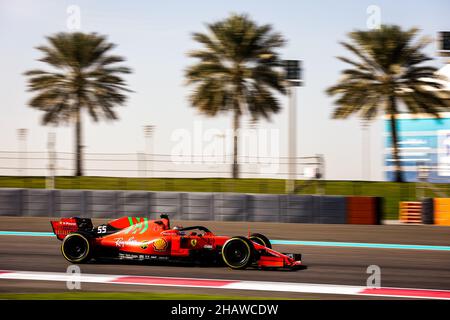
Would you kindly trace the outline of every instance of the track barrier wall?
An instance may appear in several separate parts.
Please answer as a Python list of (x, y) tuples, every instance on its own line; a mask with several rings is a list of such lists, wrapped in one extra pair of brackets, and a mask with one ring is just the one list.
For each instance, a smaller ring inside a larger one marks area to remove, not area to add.
[(450, 226), (450, 198), (434, 198), (434, 224), (439, 225)]
[(75, 216), (97, 218), (116, 218), (124, 215), (157, 217), (162, 213), (168, 214), (172, 219), (187, 220), (246, 221), (339, 224), (379, 224), (382, 213), (381, 197), (360, 197), (304, 195), (251, 194), (231, 193), (167, 192), (124, 191), (104, 190), (80, 190), (12, 189), (0, 189), (0, 215), (7, 216), (39, 216), (62, 217)]
[(347, 202), (347, 224), (379, 224), (379, 220), (381, 204), (381, 198), (371, 197), (355, 197), (351, 196), (346, 198)]
[(418, 201), (402, 201), (404, 202), (400, 202), (400, 209), (399, 216), (400, 222), (404, 223), (417, 224), (421, 224), (422, 222), (422, 202)]
[(422, 210), (421, 215), (423, 224), (434, 224), (434, 199), (432, 198), (425, 198), (422, 202)]
[(425, 198), (422, 202), (422, 210), (421, 214), (422, 218), (422, 224), (433, 224), (437, 225), (450, 226), (450, 198)]

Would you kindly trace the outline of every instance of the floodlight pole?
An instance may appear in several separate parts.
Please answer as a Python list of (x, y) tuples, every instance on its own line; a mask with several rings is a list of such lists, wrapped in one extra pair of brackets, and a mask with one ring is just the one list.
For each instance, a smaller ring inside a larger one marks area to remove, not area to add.
[(371, 177), (370, 150), (370, 127), (369, 120), (363, 119), (361, 120), (362, 136), (362, 144), (361, 148), (362, 156), (361, 155), (362, 163), (362, 180), (370, 181)]
[(288, 178), (286, 181), (286, 193), (295, 193), (295, 181), (297, 177), (297, 138), (297, 104), (296, 87), (301, 85), (301, 61), (297, 60), (285, 60), (284, 63), (285, 73), (285, 77), (289, 101), (288, 114), (288, 153)]
[(47, 144), (48, 150), (48, 157), (49, 161), (48, 165), (49, 173), (46, 180), (46, 188), (49, 189), (55, 189), (55, 172), (56, 167), (55, 160), (56, 158), (55, 153), (56, 135), (53, 131), (48, 134), (48, 140)]
[(296, 168), (297, 164), (296, 163), (297, 149), (296, 151), (297, 141), (297, 125), (296, 127), (297, 112), (296, 107), (297, 103), (296, 90), (295, 86), (290, 83), (288, 85), (289, 108), (288, 113), (288, 132), (289, 130), (288, 139), (288, 151), (289, 155), (288, 170), (288, 178), (286, 186), (286, 193), (293, 193), (295, 192)]
[[(151, 159), (147, 159), (152, 156), (151, 153), (152, 152), (151, 147), (151, 140), (154, 132), (155, 126), (153, 125), (145, 125), (144, 128), (144, 136), (146, 140), (145, 161), (144, 159), (145, 167), (145, 177), (148, 177), (148, 173), (147, 166), (148, 168), (147, 162), (153, 160)], [(150, 162), (151, 170), (152, 171), (153, 171), (153, 167), (151, 163)]]
[(20, 153), (19, 160), (19, 171), (21, 175), (26, 176), (27, 174), (27, 140), (28, 130), (25, 128), (19, 128), (21, 129), (17, 129), (19, 144), (19, 155)]

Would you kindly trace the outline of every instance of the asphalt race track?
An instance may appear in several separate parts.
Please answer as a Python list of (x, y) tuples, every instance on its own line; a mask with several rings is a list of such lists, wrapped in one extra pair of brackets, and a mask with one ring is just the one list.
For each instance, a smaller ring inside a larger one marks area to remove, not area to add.
[[(297, 252), (303, 254), (303, 261), (309, 268), (305, 270), (289, 271), (231, 270), (225, 267), (203, 267), (168, 265), (128, 265), (121, 263), (81, 264), (81, 273), (200, 278), (264, 281), (365, 286), (368, 275), (366, 271), (369, 265), (378, 265), (381, 269), (381, 287), (387, 287), (450, 290), (450, 251), (345, 247), (286, 245), (274, 245), (275, 249), (284, 252)], [(203, 224), (217, 234), (232, 235), (246, 235), (249, 231), (262, 233), (273, 239), (288, 240), (401, 244), (444, 246), (450, 246), (450, 227), (398, 225), (377, 226), (336, 225), (222, 222), (185, 222), (173, 221), (172, 225), (181, 224), (185, 226)], [(59, 249), (60, 243), (56, 238), (0, 235), (0, 270), (38, 271), (49, 272), (65, 272), (69, 264), (62, 256)], [(82, 290), (99, 291), (140, 291), (229, 295), (240, 295), (260, 297), (312, 298), (344, 299), (353, 298), (369, 299), (373, 297), (332, 295), (303, 293), (192, 288), (82, 283)], [(0, 293), (22, 293), (67, 291), (66, 282), (59, 282), (3, 279), (0, 282)], [(22, 231), (51, 232), (49, 218), (36, 218), (0, 217), (0, 231)], [(94, 219), (94, 225), (106, 220)]]

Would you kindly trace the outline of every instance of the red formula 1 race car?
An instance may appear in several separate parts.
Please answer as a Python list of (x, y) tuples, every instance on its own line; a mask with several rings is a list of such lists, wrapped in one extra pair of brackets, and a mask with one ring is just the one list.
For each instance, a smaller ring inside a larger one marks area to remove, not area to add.
[(84, 263), (92, 259), (110, 258), (124, 260), (153, 261), (187, 261), (197, 263), (211, 263), (221, 265), (225, 264), (233, 269), (244, 269), (248, 267), (266, 268), (281, 268), (298, 269), (303, 267), (300, 254), (292, 254), (280, 253), (272, 249), (269, 239), (260, 234), (253, 234), (248, 237), (239, 236), (233, 237), (215, 235), (204, 226), (178, 227), (171, 228), (168, 215), (161, 215), (160, 219), (154, 220), (137, 217), (123, 217), (98, 226), (94, 228), (91, 219), (74, 217), (75, 218), (63, 218), (59, 221), (51, 221), (53, 231), (59, 240), (62, 240), (61, 251), (63, 255), (70, 263)]

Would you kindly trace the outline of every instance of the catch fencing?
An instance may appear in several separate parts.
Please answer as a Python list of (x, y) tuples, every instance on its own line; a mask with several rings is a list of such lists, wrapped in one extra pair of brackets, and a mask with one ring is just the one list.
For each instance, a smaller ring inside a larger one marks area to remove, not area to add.
[[(83, 153), (83, 167), (85, 176), (135, 178), (221, 178), (230, 177), (233, 160), (233, 156), (229, 154), (176, 155), (168, 154), (154, 154), (138, 152), (134, 153)], [(0, 150), (0, 176), (31, 177), (45, 176), (49, 177), (70, 176), (74, 173), (75, 154), (68, 152), (55, 152), (51, 153), (36, 151), (21, 152)], [(252, 156), (243, 154), (238, 157), (240, 168), (240, 176), (250, 178), (266, 178), (287, 179), (289, 171), (288, 166), (292, 163), (295, 168), (295, 179), (316, 179), (316, 175), (320, 173), (323, 179), (325, 169), (323, 156), (319, 155), (296, 157), (292, 160), (288, 157), (279, 155), (273, 156), (266, 156), (258, 155)]]

